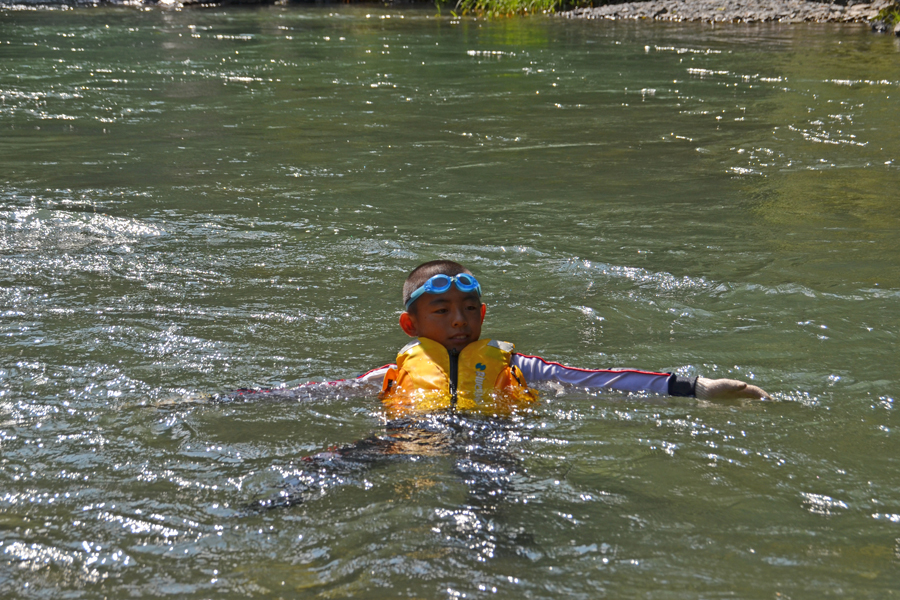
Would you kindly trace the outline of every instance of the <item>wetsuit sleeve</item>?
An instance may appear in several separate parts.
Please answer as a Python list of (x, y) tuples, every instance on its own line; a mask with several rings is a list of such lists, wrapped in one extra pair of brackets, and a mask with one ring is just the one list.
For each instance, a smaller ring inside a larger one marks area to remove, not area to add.
[(290, 401), (323, 400), (345, 394), (350, 390), (363, 390), (370, 386), (375, 386), (380, 389), (384, 376), (388, 369), (395, 365), (386, 365), (367, 372), (355, 378), (350, 379), (320, 382), (307, 382), (291, 388), (259, 389), (245, 388), (226, 393), (213, 395), (209, 399), (220, 402), (231, 401)]
[(386, 372), (396, 365), (390, 364), (369, 371), (355, 378), (355, 381), (370, 383), (376, 383), (380, 384), (384, 378)]
[(512, 364), (520, 368), (527, 382), (554, 381), (580, 387), (612, 389), (628, 392), (649, 392), (662, 395), (681, 396), (694, 396), (695, 390), (696, 378), (686, 378), (673, 374), (627, 369), (580, 369), (545, 360), (539, 357), (520, 354), (515, 354), (512, 359)]

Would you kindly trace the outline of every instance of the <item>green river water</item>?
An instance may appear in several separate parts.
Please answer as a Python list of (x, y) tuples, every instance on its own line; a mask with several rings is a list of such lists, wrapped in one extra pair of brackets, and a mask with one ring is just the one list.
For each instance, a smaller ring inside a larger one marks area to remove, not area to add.
[[(569, 21), (561, 19), (460, 20), (426, 10), (347, 7), (185, 10), (0, 8), (0, 596), (7, 598), (823, 598), (884, 598), (900, 596), (900, 471), (897, 408), (900, 319), (900, 120), (900, 42), (857, 25), (737, 26)], [(538, 410), (506, 421), (458, 417), (409, 434), (410, 452), (341, 470), (315, 472), (302, 457), (386, 432), (375, 389), (350, 385), (320, 386), (307, 393), (212, 402), (204, 398), (239, 388), (278, 388), (351, 377), (390, 362), (407, 338), (397, 325), (402, 280), (415, 265), (440, 256), (467, 263), (485, 286), (485, 335), (513, 341), (521, 351), (581, 367), (626, 367), (750, 380), (772, 393), (773, 402), (716, 404), (543, 386)], [(307, 481), (302, 504), (262, 512), (243, 508), (294, 481)]]

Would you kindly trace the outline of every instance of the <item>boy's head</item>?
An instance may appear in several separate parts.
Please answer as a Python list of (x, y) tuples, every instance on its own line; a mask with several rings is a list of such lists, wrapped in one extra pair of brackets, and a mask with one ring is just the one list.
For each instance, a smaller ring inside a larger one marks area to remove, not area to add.
[(450, 351), (461, 351), (466, 345), (479, 339), (486, 309), (481, 300), (481, 287), (470, 271), (456, 262), (445, 260), (438, 260), (422, 264), (410, 273), (403, 287), (403, 299), (406, 310), (400, 317), (400, 325), (407, 334), (414, 337), (425, 337), (441, 343)]

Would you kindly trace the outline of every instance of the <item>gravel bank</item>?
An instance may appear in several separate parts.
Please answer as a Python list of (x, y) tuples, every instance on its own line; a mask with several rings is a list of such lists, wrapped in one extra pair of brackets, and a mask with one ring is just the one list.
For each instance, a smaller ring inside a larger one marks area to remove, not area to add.
[(596, 19), (651, 19), (673, 21), (740, 22), (748, 23), (763, 22), (785, 22), (789, 23), (810, 22), (872, 22), (881, 9), (892, 4), (892, 0), (876, 0), (870, 3), (856, 3), (848, 2), (846, 6), (801, 0), (648, 0), (646, 1), (577, 9), (560, 13), (562, 17)]

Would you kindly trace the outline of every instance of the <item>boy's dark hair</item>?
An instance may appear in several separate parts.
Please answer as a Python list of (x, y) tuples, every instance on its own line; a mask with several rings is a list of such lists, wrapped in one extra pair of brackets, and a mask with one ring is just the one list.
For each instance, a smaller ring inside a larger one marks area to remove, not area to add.
[[(440, 274), (451, 276), (457, 275), (462, 273), (473, 275), (469, 270), (460, 264), (449, 260), (436, 260), (424, 263), (415, 268), (408, 276), (403, 287), (403, 302), (405, 306), (413, 292), (420, 287), (429, 279), (435, 275)], [(409, 309), (414, 311), (415, 302)]]

